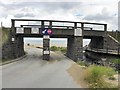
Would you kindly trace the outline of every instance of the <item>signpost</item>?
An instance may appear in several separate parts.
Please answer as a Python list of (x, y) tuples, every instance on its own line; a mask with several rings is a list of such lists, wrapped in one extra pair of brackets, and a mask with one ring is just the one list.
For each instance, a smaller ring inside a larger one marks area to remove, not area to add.
[(50, 58), (50, 43), (49, 45), (50, 41), (50, 35), (52, 35), (52, 30), (50, 29), (46, 29), (46, 28), (42, 31), (43, 37), (43, 60), (49, 60)]

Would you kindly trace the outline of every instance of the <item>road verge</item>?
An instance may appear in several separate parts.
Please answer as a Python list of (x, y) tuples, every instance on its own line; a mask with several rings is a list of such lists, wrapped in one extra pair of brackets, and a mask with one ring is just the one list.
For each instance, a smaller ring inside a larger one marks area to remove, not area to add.
[(21, 60), (27, 56), (27, 54), (25, 54), (25, 55), (15, 59), (6, 61), (1, 63), (0, 62), (0, 66), (1, 66), (11, 63)]

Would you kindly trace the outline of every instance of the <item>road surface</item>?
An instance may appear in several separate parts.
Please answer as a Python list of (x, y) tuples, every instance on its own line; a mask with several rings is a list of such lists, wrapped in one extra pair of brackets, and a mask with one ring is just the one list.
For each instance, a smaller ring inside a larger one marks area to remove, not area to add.
[(67, 69), (71, 67), (71, 66), (74, 62), (66, 57), (60, 53), (57, 53), (51, 52), (51, 61), (46, 61), (42, 60), (42, 50), (40, 49), (28, 47), (27, 46), (26, 50), (28, 53), (26, 57), (19, 61), (14, 62), (3, 66), (2, 69), (2, 87), (5, 88), (80, 88), (80, 87), (77, 83), (69, 74), (67, 71)]

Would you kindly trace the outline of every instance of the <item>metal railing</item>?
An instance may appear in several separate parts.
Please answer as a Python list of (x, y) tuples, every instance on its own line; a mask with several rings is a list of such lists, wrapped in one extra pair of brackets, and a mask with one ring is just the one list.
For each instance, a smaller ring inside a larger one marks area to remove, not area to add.
[(109, 54), (120, 55), (120, 48), (112, 49), (107, 49), (109, 48), (103, 49), (91, 48), (86, 48), (85, 50), (91, 51), (99, 53), (104, 53)]
[[(64, 28), (72, 29), (81, 28), (83, 30), (99, 30), (97, 29), (98, 28), (94, 29), (93, 28), (88, 26), (87, 28), (86, 25), (96, 25), (101, 26), (99, 25), (103, 26), (103, 29), (102, 29), (98, 31), (107, 31), (107, 24), (97, 23), (83, 22), (79, 22), (67, 21), (53, 20), (44, 20), (30, 19), (11, 19), (12, 24), (11, 27), (14, 28), (15, 28), (15, 25), (16, 21), (29, 21), (27, 22), (31, 21), (35, 22), (33, 21), (38, 22), (40, 22), (40, 25), (21, 25), (22, 27), (27, 26), (37, 26), (43, 28), (45, 28), (47, 26), (49, 28), (55, 28), (53, 27)], [(57, 23), (57, 25), (53, 25), (56, 23)], [(47, 22), (48, 25), (46, 25)], [(66, 24), (68, 25), (65, 25)]]

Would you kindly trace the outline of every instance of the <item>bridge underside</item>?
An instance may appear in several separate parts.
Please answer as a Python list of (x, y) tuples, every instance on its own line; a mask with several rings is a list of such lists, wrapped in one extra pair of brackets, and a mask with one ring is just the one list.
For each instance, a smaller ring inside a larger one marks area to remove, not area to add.
[[(91, 39), (90, 46), (90, 48), (104, 48), (104, 38), (102, 37), (95, 37), (97, 36), (92, 37), (88, 37), (84, 36), (86, 37), (80, 36), (74, 36), (66, 35), (68, 36), (62, 35), (64, 36), (60, 35), (53, 35), (55, 36), (50, 36), (50, 38), (67, 38), (67, 54), (66, 52), (67, 57), (68, 57), (73, 60), (75, 61), (83, 59), (83, 40), (84, 38)], [(20, 34), (22, 35), (18, 34), (20, 35), (16, 35), (15, 40), (16, 41), (11, 43), (14, 45), (10, 47), (14, 50), (12, 51), (13, 55), (13, 58), (19, 57), (25, 54), (24, 51), (24, 43), (23, 38), (26, 37), (34, 37), (43, 38), (43, 35), (34, 35), (36, 34), (32, 35), (24, 35)], [(49, 47), (50, 43), (50, 39), (43, 39), (43, 52), (44, 53), (44, 51), (50, 51), (50, 46)], [(45, 60), (49, 60), (50, 58), (50, 52), (48, 54), (43, 54), (43, 55), (43, 59)], [(98, 42), (99, 41), (101, 42)]]

